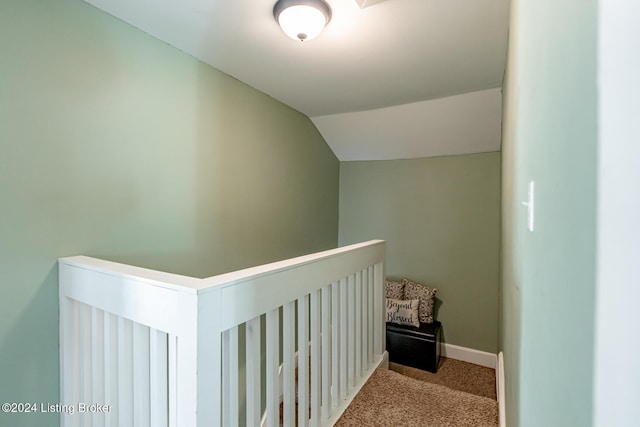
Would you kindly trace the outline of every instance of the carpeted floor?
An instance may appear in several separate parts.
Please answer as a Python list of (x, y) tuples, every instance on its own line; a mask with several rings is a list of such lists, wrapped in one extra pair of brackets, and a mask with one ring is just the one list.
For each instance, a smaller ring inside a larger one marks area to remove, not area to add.
[(490, 398), (496, 400), (495, 370), (490, 368), (485, 367), (453, 359), (441, 357), (437, 373), (433, 373), (393, 363), (389, 363), (389, 368), (394, 371), (409, 377), (449, 387), (449, 388), (473, 394)]
[(498, 425), (498, 409), (495, 397), (495, 375), (494, 370), (450, 359), (442, 359), (437, 375), (396, 364), (391, 364), (390, 370), (378, 369), (365, 385), (335, 425), (337, 427), (394, 427), (398, 426), (417, 427), (466, 427), (494, 427)]

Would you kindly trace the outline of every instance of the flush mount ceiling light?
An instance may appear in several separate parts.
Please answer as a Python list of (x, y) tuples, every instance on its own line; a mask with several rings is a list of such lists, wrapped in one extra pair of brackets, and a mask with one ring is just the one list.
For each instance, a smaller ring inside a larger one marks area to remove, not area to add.
[(312, 39), (317, 36), (331, 19), (331, 10), (328, 4), (323, 0), (278, 0), (274, 6), (273, 13), (276, 20), (278, 22), (285, 34), (295, 40), (303, 41)]

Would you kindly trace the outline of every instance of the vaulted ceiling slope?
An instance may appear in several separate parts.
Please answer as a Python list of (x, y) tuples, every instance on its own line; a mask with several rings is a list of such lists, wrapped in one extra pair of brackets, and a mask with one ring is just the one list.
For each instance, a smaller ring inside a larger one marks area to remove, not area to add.
[(332, 115), (313, 117), (312, 120), (339, 159), (343, 161), (405, 159), (464, 154), (495, 151), (500, 150), (501, 132), (501, 89), (496, 88), (443, 98), (412, 103), (361, 112), (343, 113)]
[[(273, 0), (85, 0), (91, 4), (195, 57), (300, 111), (311, 118), (372, 110), (397, 112), (391, 107), (500, 87), (504, 72), (507, 42), (508, 0), (381, 0), (364, 2), (360, 0), (326, 0), (332, 8), (332, 19), (321, 35), (307, 42), (297, 42), (286, 37), (273, 18)], [(347, 141), (327, 126), (322, 134), (338, 156)], [(403, 109), (407, 120), (425, 121), (423, 116), (411, 117), (413, 109)], [(389, 158), (401, 158), (401, 154), (391, 154)]]

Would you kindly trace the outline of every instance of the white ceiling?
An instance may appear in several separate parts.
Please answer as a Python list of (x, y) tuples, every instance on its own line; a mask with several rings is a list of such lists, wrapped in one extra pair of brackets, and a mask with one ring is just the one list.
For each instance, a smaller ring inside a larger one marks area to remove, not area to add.
[[(370, 119), (356, 120), (348, 127), (361, 126), (360, 131), (342, 132), (343, 123), (348, 119), (361, 116), (348, 113), (377, 110), (370, 115), (379, 128), (389, 119), (389, 133), (393, 128), (394, 140), (416, 141), (431, 133), (424, 121), (440, 123), (440, 119), (426, 118), (434, 111), (433, 105), (422, 102), (501, 86), (505, 64), (509, 0), (326, 0), (332, 8), (332, 20), (316, 39), (300, 43), (288, 38), (280, 29), (272, 15), (274, 0), (85, 0), (91, 4), (156, 37), (302, 112), (312, 119), (340, 160), (371, 157), (398, 158), (417, 155), (396, 152), (390, 147), (373, 155), (365, 150), (371, 148), (358, 137), (373, 133)], [(417, 151), (421, 157), (448, 154), (446, 145), (434, 150), (427, 148)], [(484, 96), (489, 110), (496, 110), (495, 96)], [(400, 115), (403, 123), (415, 123), (403, 128), (397, 120)], [(438, 146), (437, 141), (431, 141), (429, 147)], [(468, 103), (478, 103), (476, 96)]]
[(334, 141), (333, 150), (337, 157), (342, 161), (361, 160), (379, 160), (416, 158), (495, 151), (500, 150), (501, 132), (501, 89), (496, 88), (443, 98), (360, 112), (344, 113), (315, 117), (311, 119), (327, 141)]

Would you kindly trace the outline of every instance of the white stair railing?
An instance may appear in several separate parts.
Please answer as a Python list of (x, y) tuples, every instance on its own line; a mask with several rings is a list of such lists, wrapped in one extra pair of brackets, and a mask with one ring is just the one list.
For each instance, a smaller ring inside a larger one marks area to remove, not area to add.
[(181, 276), (84, 257), (60, 259), (60, 317), (61, 403), (72, 411), (61, 411), (61, 426), (259, 426), (296, 425), (295, 405), (297, 396), (299, 426), (333, 425), (370, 375), (385, 359), (384, 302), (384, 269), (385, 245), (382, 240), (364, 243), (203, 279)]

